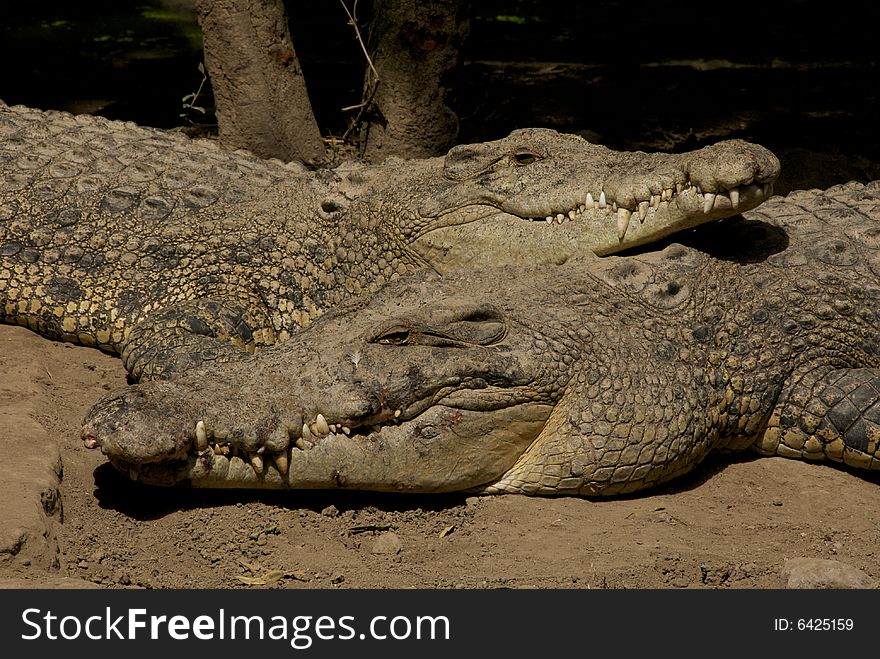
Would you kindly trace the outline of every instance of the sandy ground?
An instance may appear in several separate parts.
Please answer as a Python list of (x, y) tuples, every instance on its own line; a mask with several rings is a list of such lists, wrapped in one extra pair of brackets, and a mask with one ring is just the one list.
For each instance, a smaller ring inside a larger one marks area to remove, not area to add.
[(100, 453), (85, 449), (78, 440), (79, 420), (92, 402), (105, 391), (125, 384), (120, 362), (95, 350), (50, 342), (20, 328), (0, 327), (0, 438), (4, 458), (0, 473), (0, 585), (135, 587), (157, 588), (239, 587), (342, 588), (357, 587), (522, 588), (754, 588), (786, 586), (785, 560), (797, 558), (831, 559), (862, 571), (867, 583), (880, 583), (880, 480), (862, 478), (834, 468), (775, 458), (718, 458), (672, 486), (640, 497), (598, 501), (558, 498), (370, 495), (351, 493), (257, 493), (151, 489), (126, 480), (105, 463)]

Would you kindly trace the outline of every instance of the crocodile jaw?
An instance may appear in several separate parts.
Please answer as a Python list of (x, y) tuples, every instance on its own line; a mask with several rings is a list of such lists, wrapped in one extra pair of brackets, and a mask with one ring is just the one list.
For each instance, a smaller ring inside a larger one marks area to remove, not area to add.
[(525, 220), (515, 215), (482, 208), (480, 220), (436, 228), (423, 234), (409, 246), (410, 250), (440, 273), (445, 274), (468, 267), (496, 266), (511, 262), (537, 262), (561, 264), (571, 258), (590, 253), (606, 255), (659, 240), (674, 233), (752, 209), (760, 204), (772, 194), (772, 184), (740, 186), (734, 194), (737, 205), (735, 209), (729, 193), (703, 194), (693, 186), (684, 189), (668, 202), (664, 201), (648, 208), (644, 215), (608, 205), (604, 208), (584, 208), (549, 221)]
[(638, 204), (641, 210), (634, 212), (622, 207), (613, 212), (615, 220), (612, 230), (607, 217), (596, 217), (597, 209), (588, 222), (597, 232), (601, 231), (601, 237), (593, 251), (599, 255), (605, 255), (645, 244), (678, 232), (753, 209), (771, 196), (773, 192), (772, 183), (760, 184), (752, 183), (716, 193), (703, 193), (695, 186), (688, 186), (668, 202), (658, 202), (645, 208), (645, 201)]
[[(112, 434), (98, 430), (95, 424), (88, 425), (84, 435), (91, 434), (117, 469), (142, 483), (165, 486), (179, 484), (209, 488), (284, 489), (342, 489), (403, 492), (441, 492), (471, 489), (495, 482), (508, 470), (539, 435), (552, 410), (550, 404), (524, 403), (498, 410), (477, 412), (440, 405), (431, 407), (413, 420), (391, 421), (370, 432), (330, 432), (308, 442), (292, 442), (284, 450), (272, 453), (265, 451), (259, 461), (244, 452), (224, 450), (223, 444), (199, 436), (198, 423), (173, 455), (166, 453), (155, 460), (137, 464), (129, 460)], [(145, 445), (152, 439), (167, 443), (167, 437), (147, 435)]]

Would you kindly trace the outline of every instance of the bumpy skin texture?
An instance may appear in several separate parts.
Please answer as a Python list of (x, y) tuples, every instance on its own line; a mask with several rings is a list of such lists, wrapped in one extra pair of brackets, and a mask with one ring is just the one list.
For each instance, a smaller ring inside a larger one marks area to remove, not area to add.
[(243, 362), (224, 365), (178, 381), (147, 383), (109, 395), (87, 415), (84, 438), (99, 443), (113, 464), (146, 482), (210, 487), (351, 488), (408, 491), (470, 490), (485, 493), (612, 495), (648, 488), (689, 471), (711, 452), (751, 449), (767, 455), (838, 462), (856, 469), (880, 469), (880, 182), (793, 193), (785, 198), (776, 197), (745, 217), (699, 228), (683, 243), (636, 255), (574, 259), (558, 267), (511, 267), (463, 272), (445, 277), (413, 275), (325, 316), (298, 335)]
[(134, 379), (166, 378), (204, 363), (224, 361), (284, 339), (328, 309), (421, 267), (443, 273), (476, 266), (520, 262), (560, 263), (578, 253), (621, 249), (717, 218), (761, 203), (778, 172), (778, 160), (763, 148), (734, 140), (686, 155), (616, 153), (569, 135), (534, 129), (518, 131), (503, 140), (454, 148), (446, 158), (389, 162), (381, 167), (312, 172), (178, 135), (97, 118), (0, 106), (0, 322), (22, 324), (50, 338), (76, 342), (120, 354)]

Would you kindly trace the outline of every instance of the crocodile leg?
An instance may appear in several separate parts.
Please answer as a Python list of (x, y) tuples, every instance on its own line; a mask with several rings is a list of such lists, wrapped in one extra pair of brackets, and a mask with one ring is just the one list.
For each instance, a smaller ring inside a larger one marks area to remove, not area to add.
[(275, 342), (275, 337), (266, 320), (259, 320), (260, 315), (225, 300), (198, 298), (168, 305), (147, 316), (132, 327), (121, 348), (121, 355), (125, 367), (135, 380), (165, 379), (208, 363), (230, 361), (252, 353), (255, 349)]
[(807, 375), (803, 379), (794, 381), (783, 391), (779, 402), (770, 417), (767, 429), (754, 448), (762, 454), (812, 460), (829, 460), (862, 469), (880, 469), (880, 368), (844, 368), (832, 370), (820, 377), (814, 379)]

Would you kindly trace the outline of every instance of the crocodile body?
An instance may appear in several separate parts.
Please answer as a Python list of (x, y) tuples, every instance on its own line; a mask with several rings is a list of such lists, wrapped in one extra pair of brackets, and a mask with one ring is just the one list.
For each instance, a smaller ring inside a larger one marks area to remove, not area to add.
[(762, 454), (836, 463), (863, 470), (880, 470), (880, 181), (777, 196), (743, 217), (700, 227), (678, 243), (632, 255), (573, 259), (560, 266), (514, 266), (464, 271), (441, 277), (422, 273), (402, 278), (367, 299), (358, 299), (321, 318), (293, 338), (256, 355), (177, 380), (146, 383), (107, 395), (87, 416), (82, 437), (101, 448), (115, 466), (143, 482), (218, 487), (325, 488), (601, 496), (639, 491), (688, 472), (714, 451), (755, 450)]
[(764, 200), (778, 171), (778, 160), (763, 148), (735, 140), (682, 155), (613, 152), (575, 137), (544, 130), (520, 130), (499, 141), (455, 147), (446, 157), (316, 172), (223, 149), (214, 143), (93, 117), (0, 106), (0, 322), (24, 325), (48, 337), (97, 347), (120, 356), (133, 379), (166, 378), (201, 364), (230, 359), (286, 339), (328, 309), (422, 267), (438, 272), (521, 261), (558, 263), (585, 251), (609, 253), (754, 206)]

